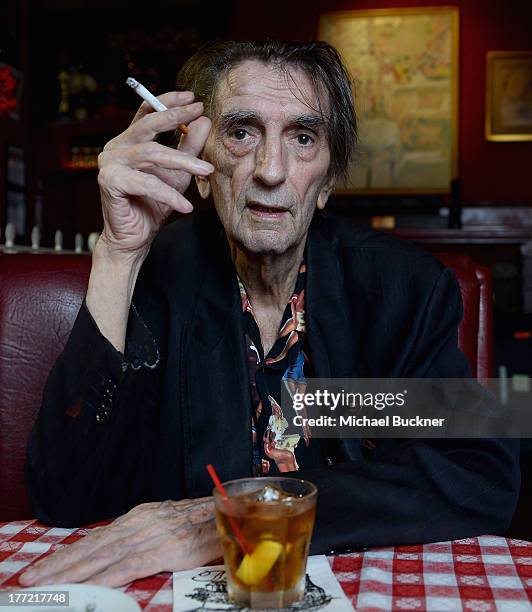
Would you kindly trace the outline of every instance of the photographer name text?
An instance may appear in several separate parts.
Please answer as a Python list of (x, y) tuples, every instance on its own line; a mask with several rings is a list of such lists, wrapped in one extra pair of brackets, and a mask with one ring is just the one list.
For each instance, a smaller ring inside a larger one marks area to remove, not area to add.
[(443, 427), (446, 418), (426, 418), (418, 416), (412, 417), (404, 417), (397, 415), (387, 415), (377, 418), (365, 416), (342, 415), (337, 417), (327, 415), (323, 415), (315, 418), (309, 418), (297, 413), (293, 418), (293, 425), (297, 427), (360, 427), (364, 428), (369, 427), (380, 427), (384, 428), (391, 427)]

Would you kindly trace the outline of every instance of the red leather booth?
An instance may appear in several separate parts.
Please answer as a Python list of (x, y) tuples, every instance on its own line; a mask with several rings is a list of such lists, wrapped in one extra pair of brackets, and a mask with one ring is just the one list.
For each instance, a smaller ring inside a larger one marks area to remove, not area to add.
[[(26, 254), (0, 254), (0, 521), (28, 518), (32, 517), (32, 510), (25, 489), (24, 476), (25, 446), (39, 407), (41, 395), (48, 373), (66, 341), (85, 293), (90, 267), (90, 257), (86, 255), (46, 254)], [(480, 379), (492, 376), (492, 291), (489, 271), (477, 265), (465, 255), (436, 254), (442, 262), (454, 271), (458, 279), (464, 303), (464, 317), (459, 330), (459, 343), (468, 358), (474, 376)]]
[(90, 256), (58, 254), (0, 254), (0, 521), (32, 517), (32, 512), (25, 488), (24, 476), (25, 446), (38, 411), (43, 388), (50, 369), (60, 353), (68, 337), (86, 290), (91, 263)]
[(477, 264), (467, 256), (453, 253), (434, 253), (436, 257), (449, 268), (453, 270), (458, 280), (464, 306), (464, 314), (459, 330), (458, 344), (468, 359), (473, 376), (481, 380), (494, 377), (493, 328), (493, 292), (491, 274), (488, 268)]

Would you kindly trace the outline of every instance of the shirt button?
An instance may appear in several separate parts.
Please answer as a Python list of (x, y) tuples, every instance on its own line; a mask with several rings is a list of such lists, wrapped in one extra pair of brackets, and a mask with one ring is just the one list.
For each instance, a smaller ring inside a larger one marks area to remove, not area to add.
[(103, 411), (96, 413), (96, 420), (98, 424), (104, 424), (108, 422), (109, 420), (109, 416), (108, 412), (104, 411)]
[(110, 406), (106, 401), (102, 401), (96, 412), (95, 418), (98, 424), (106, 424), (109, 420)]

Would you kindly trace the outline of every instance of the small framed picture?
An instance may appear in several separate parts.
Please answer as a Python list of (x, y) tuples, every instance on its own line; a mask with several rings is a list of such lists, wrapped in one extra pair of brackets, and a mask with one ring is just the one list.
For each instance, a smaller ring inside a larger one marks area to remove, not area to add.
[(532, 141), (532, 51), (493, 51), (488, 53), (487, 58), (486, 103), (486, 122), (485, 127), (486, 139), (490, 141)]

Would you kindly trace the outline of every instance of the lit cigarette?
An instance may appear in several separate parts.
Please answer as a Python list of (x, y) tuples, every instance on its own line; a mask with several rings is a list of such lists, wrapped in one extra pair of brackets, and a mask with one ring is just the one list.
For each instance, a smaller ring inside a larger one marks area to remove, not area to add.
[(166, 106), (162, 103), (147, 89), (135, 79), (130, 77), (126, 80), (126, 84), (128, 85), (145, 101), (156, 111), (163, 111), (168, 110)]
[[(130, 77), (126, 79), (126, 84), (129, 86), (145, 101), (157, 112), (169, 110), (169, 109), (161, 102), (147, 89), (135, 79)], [(190, 128), (182, 123), (178, 125), (178, 129), (184, 134), (188, 134)]]

